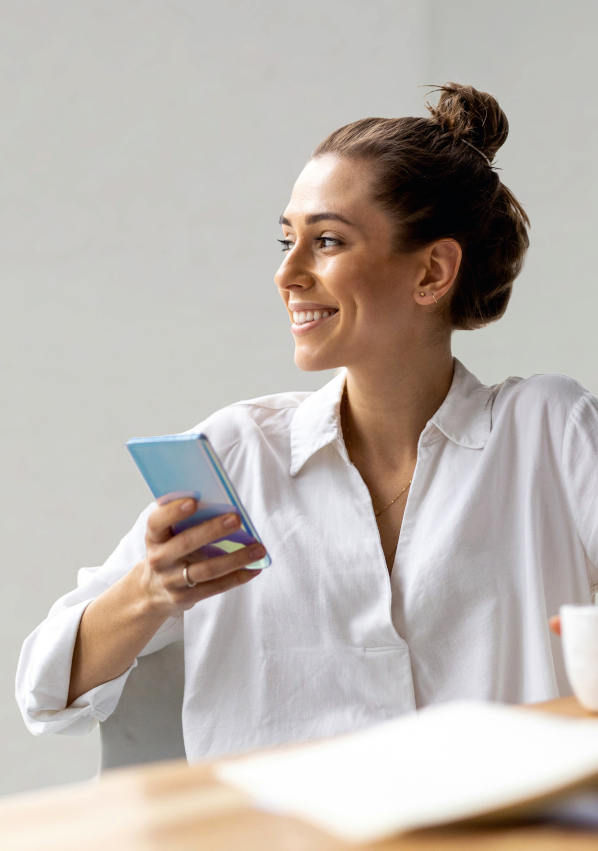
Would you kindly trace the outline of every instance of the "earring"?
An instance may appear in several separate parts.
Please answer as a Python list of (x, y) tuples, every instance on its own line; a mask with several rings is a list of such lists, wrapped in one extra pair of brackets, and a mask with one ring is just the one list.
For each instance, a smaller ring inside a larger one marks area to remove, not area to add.
[(432, 297), (436, 305), (437, 303), (438, 305), (438, 299), (437, 301), (436, 297), (434, 293), (432, 293)]
[(421, 297), (424, 297), (426, 295), (424, 291), (420, 291), (420, 293), (419, 293)]

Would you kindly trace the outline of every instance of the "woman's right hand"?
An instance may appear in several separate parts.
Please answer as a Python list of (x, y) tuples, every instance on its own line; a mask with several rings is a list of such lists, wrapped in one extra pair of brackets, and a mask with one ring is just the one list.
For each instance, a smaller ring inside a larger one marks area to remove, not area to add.
[[(240, 528), (240, 517), (233, 513), (216, 517), (200, 523), (174, 535), (171, 527), (185, 518), (193, 514), (197, 507), (195, 499), (183, 498), (160, 504), (149, 516), (145, 535), (146, 555), (142, 571), (142, 584), (151, 608), (169, 616), (190, 608), (201, 600), (247, 583), (262, 571), (243, 569), (261, 558), (267, 553), (261, 544), (256, 543), (227, 554), (210, 547), (211, 543)], [(193, 587), (189, 587), (186, 581), (184, 571), (186, 565), (189, 581), (198, 583)]]

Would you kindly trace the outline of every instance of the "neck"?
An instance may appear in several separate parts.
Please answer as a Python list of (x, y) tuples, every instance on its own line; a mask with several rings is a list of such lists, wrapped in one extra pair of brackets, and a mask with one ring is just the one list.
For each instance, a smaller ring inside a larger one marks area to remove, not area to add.
[(427, 422), (441, 405), (449, 390), (453, 375), (453, 358), (448, 344), (441, 352), (436, 348), (419, 352), (409, 360), (402, 361), (382, 369), (371, 370), (360, 366), (347, 368), (345, 416), (346, 420), (344, 427), (350, 434), (351, 453), (365, 463), (390, 469), (399, 469), (415, 462), (419, 437)]

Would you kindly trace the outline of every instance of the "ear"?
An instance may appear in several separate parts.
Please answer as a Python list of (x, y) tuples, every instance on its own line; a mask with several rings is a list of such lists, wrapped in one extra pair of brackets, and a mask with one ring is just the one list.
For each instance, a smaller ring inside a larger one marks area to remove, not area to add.
[(449, 292), (457, 276), (462, 259), (462, 250), (460, 245), (455, 239), (445, 238), (429, 244), (423, 251), (422, 273), (413, 295), (418, 304), (438, 301)]

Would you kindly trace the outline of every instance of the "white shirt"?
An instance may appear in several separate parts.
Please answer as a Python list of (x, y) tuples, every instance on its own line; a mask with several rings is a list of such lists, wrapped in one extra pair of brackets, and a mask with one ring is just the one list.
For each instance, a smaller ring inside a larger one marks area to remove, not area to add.
[[(239, 402), (219, 411), (190, 431), (206, 432), (230, 474), (272, 558), (272, 566), (249, 584), (198, 603), (181, 617), (167, 620), (142, 652), (151, 652), (184, 635), (186, 676), (182, 721), (188, 760), (351, 731), (425, 705), (460, 698), (515, 702), (538, 701), (569, 693), (558, 640), (548, 632), (548, 619), (564, 603), (589, 603), (598, 584), (598, 401), (574, 380), (563, 376), (514, 377), (495, 387), (485, 387), (456, 359), (453, 381), (447, 397), (421, 433), (413, 481), (408, 496), (392, 574), (388, 572), (368, 490), (346, 453), (339, 422), (339, 407), (345, 376), (342, 372), (317, 392), (290, 392)], [(151, 503), (103, 566), (79, 571), (78, 587), (55, 603), (45, 621), (24, 641), (17, 674), (17, 700), (31, 732), (85, 732), (112, 713), (130, 671), (88, 692), (65, 709), (73, 645), (84, 607), (144, 557), (145, 526)]]

